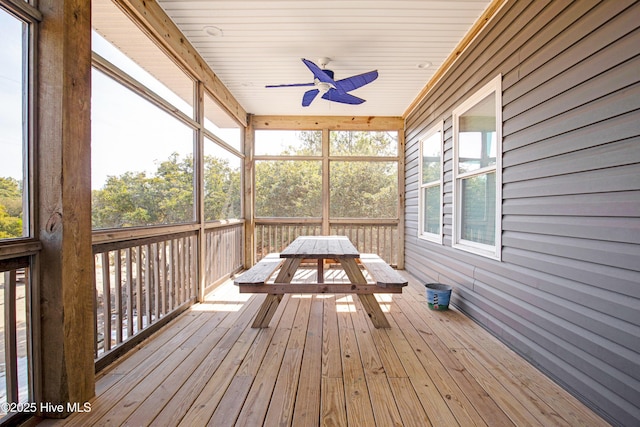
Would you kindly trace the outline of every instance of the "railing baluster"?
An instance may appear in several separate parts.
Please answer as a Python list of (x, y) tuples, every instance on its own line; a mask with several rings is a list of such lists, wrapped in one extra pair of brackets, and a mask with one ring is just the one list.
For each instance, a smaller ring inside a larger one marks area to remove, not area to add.
[(160, 257), (159, 248), (160, 242), (153, 243), (153, 288), (154, 306), (154, 310), (156, 318), (157, 319), (161, 317), (160, 310), (160, 288), (159, 257)]
[(191, 296), (191, 253), (190, 255), (191, 247), (191, 243), (190, 238), (184, 238), (184, 248), (185, 268), (185, 272), (184, 291), (185, 297), (183, 302), (187, 301)]
[(111, 348), (111, 304), (110, 297), (111, 293), (110, 278), (110, 271), (109, 252), (104, 252), (102, 255), (101, 265), (102, 263), (102, 281), (103, 295), (102, 299), (103, 315), (103, 344), (105, 351), (109, 351)]
[(4, 339), (6, 395), (6, 402), (14, 403), (18, 403), (19, 399), (18, 380), (18, 367), (17, 363), (18, 355), (17, 349), (16, 302), (16, 286), (17, 280), (16, 269), (4, 272)]
[(186, 285), (185, 287), (186, 279), (186, 256), (185, 239), (181, 238), (179, 241), (179, 263), (180, 279), (178, 283), (180, 291), (180, 296), (179, 305), (183, 303), (186, 299)]
[(174, 277), (172, 293), (173, 305), (174, 309), (180, 305), (180, 285), (179, 287), (181, 269), (180, 271), (180, 250), (179, 239), (173, 239), (172, 243), (174, 250), (173, 256), (174, 272)]
[(151, 248), (150, 244), (146, 245), (144, 250), (145, 254), (144, 273), (144, 294), (145, 314), (147, 321), (147, 325), (151, 325), (153, 323), (152, 319), (151, 288), (152, 284), (151, 282), (152, 278), (151, 263)]
[(143, 279), (142, 266), (142, 246), (137, 246), (137, 253), (136, 270), (137, 274), (136, 281), (136, 312), (137, 328), (136, 333), (142, 330), (144, 325), (143, 324), (142, 289), (143, 285), (142, 283)]
[(167, 281), (166, 260), (166, 242), (159, 242), (158, 250), (159, 252), (158, 262), (160, 274), (160, 308), (159, 312), (162, 317), (166, 314), (166, 307), (167, 301), (166, 296), (168, 279)]
[(127, 304), (126, 311), (127, 309), (127, 338), (131, 337), (134, 333), (133, 300), (133, 275), (132, 252), (132, 248), (126, 248), (126, 257), (125, 261), (126, 265), (126, 281), (125, 286), (126, 290)]
[(123, 337), (122, 328), (123, 330), (123, 315), (122, 292), (122, 270), (121, 272), (122, 265), (121, 258), (122, 254), (120, 249), (116, 249), (114, 257), (114, 273), (115, 301), (116, 323), (115, 327), (116, 337), (116, 345), (122, 343)]
[[(197, 285), (198, 287), (197, 278), (197, 239), (195, 235), (190, 238), (190, 249), (191, 271), (190, 275), (191, 277), (190, 281), (191, 285), (191, 292), (190, 299), (197, 297)], [(224, 246), (229, 250), (228, 244)]]
[(97, 288), (97, 265), (98, 257), (97, 253), (94, 257), (93, 268), (94, 272), (93, 277), (93, 301), (95, 313), (93, 324), (94, 328), (94, 357), (97, 358), (99, 353), (99, 344), (98, 335), (99, 337), (98, 324), (99, 320), (98, 317), (98, 313), (99, 309), (98, 305)]
[(206, 283), (207, 285), (213, 282), (218, 276), (218, 269), (215, 262), (213, 262), (216, 257), (217, 252), (215, 252), (214, 237), (214, 231), (209, 231), (205, 233), (206, 239), (205, 257), (206, 267)]

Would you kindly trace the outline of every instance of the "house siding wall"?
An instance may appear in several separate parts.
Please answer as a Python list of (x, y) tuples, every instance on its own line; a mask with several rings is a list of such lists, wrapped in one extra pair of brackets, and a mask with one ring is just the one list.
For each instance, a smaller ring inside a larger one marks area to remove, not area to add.
[[(615, 425), (640, 425), (640, 2), (620, 0), (599, 1), (509, 1), (406, 119), (406, 172), (405, 269), (427, 282), (435, 281), (454, 285), (453, 303)], [(503, 129), (502, 260), (496, 261), (452, 248), (453, 199), (452, 110), (498, 74), (502, 74)], [(441, 119), (444, 123), (444, 241), (441, 246), (418, 238), (419, 137)]]

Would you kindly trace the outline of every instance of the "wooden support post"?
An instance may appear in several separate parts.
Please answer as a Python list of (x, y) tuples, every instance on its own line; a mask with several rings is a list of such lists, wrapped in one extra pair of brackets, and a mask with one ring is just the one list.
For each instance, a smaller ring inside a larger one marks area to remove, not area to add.
[(248, 268), (254, 265), (256, 261), (255, 256), (256, 251), (255, 232), (254, 184), (255, 184), (254, 148), (255, 132), (251, 115), (248, 115), (248, 126), (245, 128), (243, 145), (245, 157), (243, 161), (243, 175), (242, 177), (244, 189), (243, 196), (243, 206), (245, 222), (244, 233), (244, 266)]
[(203, 303), (207, 284), (207, 264), (205, 261), (208, 255), (206, 251), (206, 242), (204, 194), (205, 194), (204, 183), (205, 166), (204, 161), (204, 86), (200, 81), (196, 85), (196, 99), (195, 108), (197, 120), (200, 125), (196, 133), (194, 167), (195, 165), (196, 211), (196, 219), (199, 225), (197, 243), (198, 241), (197, 256), (197, 291), (196, 300)]
[(63, 405), (64, 411), (43, 413), (43, 416), (60, 418), (68, 415), (67, 402), (83, 404), (94, 396), (95, 379), (94, 356), (94, 332), (93, 269), (91, 215), (91, 2), (76, 0), (39, 0), (39, 6), (43, 19), (39, 27), (38, 48), (39, 56), (37, 76), (38, 88), (37, 106), (38, 116), (36, 173), (37, 181), (37, 238), (43, 243), (39, 259), (40, 335), (35, 337), (37, 401)]

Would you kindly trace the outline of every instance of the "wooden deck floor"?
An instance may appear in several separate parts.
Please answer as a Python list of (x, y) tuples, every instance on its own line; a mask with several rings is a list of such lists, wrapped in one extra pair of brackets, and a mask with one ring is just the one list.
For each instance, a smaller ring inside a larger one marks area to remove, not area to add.
[(348, 295), (286, 295), (268, 329), (252, 329), (250, 325), (265, 295), (241, 295), (230, 281), (226, 283), (163, 330), (98, 377), (96, 394), (89, 413), (77, 413), (62, 421), (45, 420), (39, 425), (98, 426), (130, 425), (135, 426), (228, 426), (324, 425), (343, 426), (508, 426), (590, 426), (607, 425), (604, 421), (470, 320), (455, 310), (436, 312), (428, 310), (423, 286), (403, 272), (410, 280), (402, 295), (379, 295), (393, 328), (376, 330), (371, 324), (357, 299)]

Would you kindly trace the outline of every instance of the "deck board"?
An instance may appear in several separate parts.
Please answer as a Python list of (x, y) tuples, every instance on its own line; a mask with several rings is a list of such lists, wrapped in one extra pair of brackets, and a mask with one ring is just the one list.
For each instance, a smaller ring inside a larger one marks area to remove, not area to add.
[(412, 276), (401, 272), (409, 281), (402, 294), (376, 294), (391, 325), (391, 329), (374, 329), (359, 299), (353, 295), (285, 295), (268, 328), (256, 329), (250, 326), (266, 295), (240, 294), (230, 280), (209, 294), (205, 303), (196, 305), (99, 375), (91, 412), (74, 414), (65, 420), (41, 420), (41, 426), (103, 425), (186, 425), (276, 425), (315, 426), (343, 425), (467, 426), (530, 425), (534, 426), (607, 425), (603, 420), (476, 324), (454, 309), (440, 313), (428, 309), (423, 286)]

